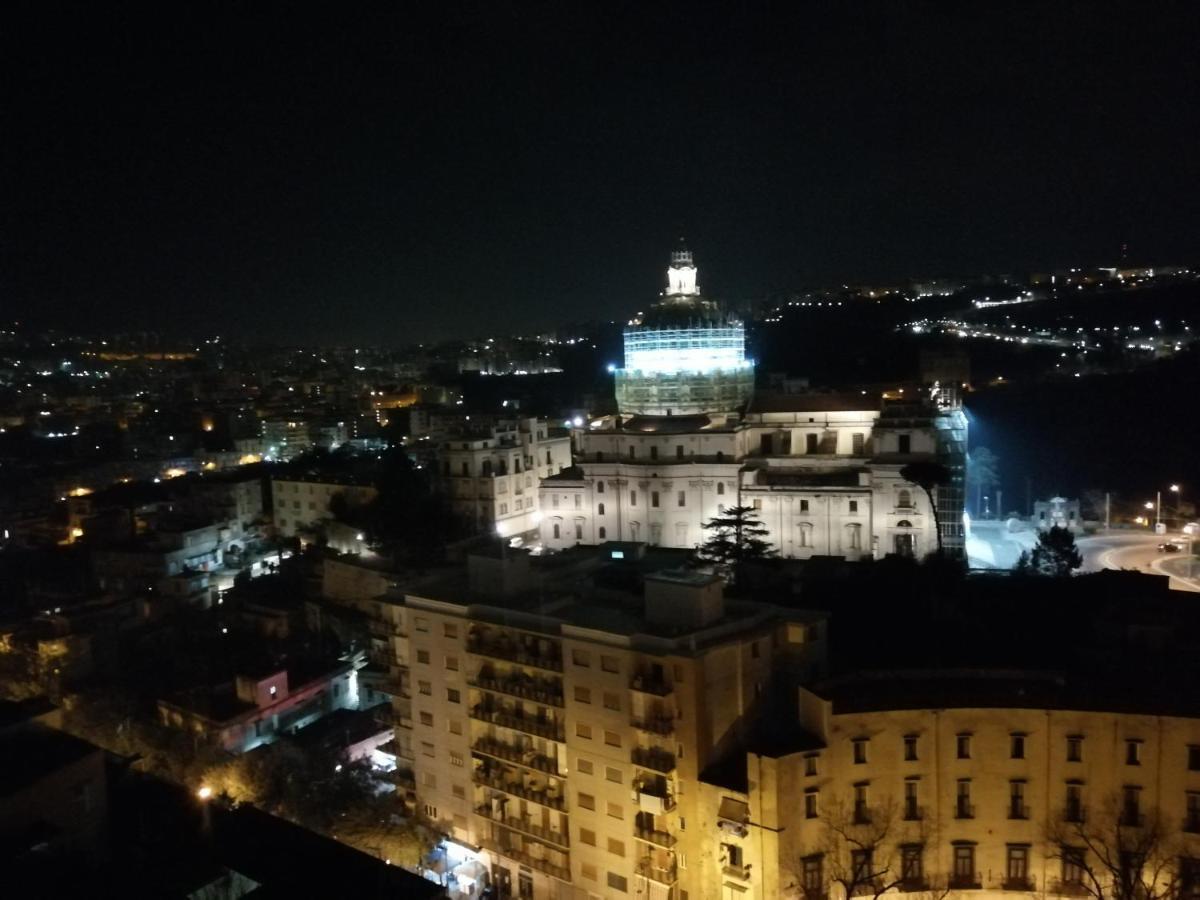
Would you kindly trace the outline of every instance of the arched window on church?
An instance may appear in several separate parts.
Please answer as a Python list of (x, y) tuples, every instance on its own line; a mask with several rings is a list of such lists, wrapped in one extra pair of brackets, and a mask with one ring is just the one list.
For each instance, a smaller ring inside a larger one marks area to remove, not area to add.
[(898, 492), (897, 499), (897, 507), (901, 509), (912, 509), (912, 499), (911, 490), (903, 489)]

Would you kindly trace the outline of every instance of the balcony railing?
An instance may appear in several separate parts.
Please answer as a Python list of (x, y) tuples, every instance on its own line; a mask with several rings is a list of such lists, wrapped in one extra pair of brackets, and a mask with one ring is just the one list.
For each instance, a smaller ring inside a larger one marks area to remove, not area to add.
[(482, 675), (468, 681), (469, 685), (478, 689), (525, 699), (550, 706), (564, 707), (564, 700), (561, 689), (550, 683), (545, 683), (530, 679), (493, 677)]
[(1008, 891), (1016, 891), (1031, 892), (1035, 890), (1032, 880), (1027, 877), (1008, 877), (1002, 883), (1002, 889)]
[(632, 676), (631, 685), (631, 690), (660, 697), (669, 696), (673, 691), (673, 686), (662, 679), (651, 675), (640, 674)]
[(676, 838), (669, 833), (657, 830), (635, 827), (635, 837), (640, 840), (668, 849), (673, 848), (676, 843)]
[(722, 870), (724, 875), (742, 880), (748, 880), (750, 876), (750, 869), (749, 865), (725, 865)]
[(472, 746), (472, 751), (502, 761), (522, 766), (529, 769), (563, 778), (565, 773), (560, 772), (556, 759), (537, 753), (531, 749), (522, 749), (485, 737), (477, 740)]
[(473, 654), (495, 658), (558, 673), (562, 673), (562, 661), (559, 655), (547, 655), (510, 641), (488, 641), (474, 637), (467, 640), (467, 651)]
[(1047, 886), (1047, 894), (1066, 896), (1083, 896), (1089, 893), (1088, 888), (1080, 881), (1068, 881), (1057, 880), (1050, 882)]
[(501, 778), (489, 776), (478, 770), (473, 774), (473, 779), (476, 784), (492, 788), (515, 797), (537, 803), (543, 806), (560, 811), (565, 811), (565, 802), (562, 796), (544, 791), (537, 791), (524, 787), (521, 783), (507, 781)]
[(552, 720), (528, 716), (519, 716), (496, 709), (477, 705), (470, 709), (469, 716), (474, 719), (561, 743), (565, 741), (565, 733), (563, 728)]
[(661, 815), (674, 809), (676, 805), (674, 797), (669, 790), (649, 786), (636, 787), (638, 806), (640, 810), (656, 815)]
[(666, 716), (654, 716), (656, 717), (639, 718), (635, 717), (631, 718), (631, 726), (637, 730), (660, 736), (668, 736), (674, 733), (674, 719)]
[(643, 768), (666, 774), (674, 771), (676, 764), (675, 755), (657, 748), (646, 748), (634, 747), (631, 752), (631, 759), (634, 764)]
[(479, 842), (481, 847), (524, 865), (528, 866), (565, 882), (570, 882), (570, 872), (569, 868), (556, 865), (548, 860), (536, 857), (510, 847), (505, 846), (499, 842), (491, 839), (484, 839)]
[(980, 877), (978, 873), (963, 874), (956, 873), (951, 875), (949, 882), (950, 887), (956, 889), (980, 889), (982, 885)]
[(637, 874), (664, 885), (674, 885), (677, 880), (677, 870), (675, 864), (665, 867), (653, 865), (650, 861), (644, 859), (639, 861), (636, 868)]
[(930, 886), (928, 880), (923, 877), (914, 876), (902, 879), (898, 887), (898, 891), (907, 893), (928, 891)]
[(482, 804), (475, 809), (476, 814), (509, 828), (519, 831), (536, 839), (563, 848), (569, 848), (569, 838), (567, 834), (544, 827), (527, 818), (508, 817), (494, 813), (490, 805)]

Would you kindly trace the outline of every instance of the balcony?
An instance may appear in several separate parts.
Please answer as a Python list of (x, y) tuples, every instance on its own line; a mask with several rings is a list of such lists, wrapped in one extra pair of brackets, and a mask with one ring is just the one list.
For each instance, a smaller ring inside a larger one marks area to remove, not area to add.
[(742, 880), (749, 880), (750, 876), (750, 866), (746, 864), (741, 865), (725, 865), (722, 870), (724, 875)]
[(473, 654), (512, 662), (557, 673), (562, 673), (562, 658), (554, 653), (547, 654), (537, 648), (508, 639), (487, 640), (472, 635), (467, 642), (467, 651)]
[(668, 790), (650, 786), (643, 786), (637, 789), (638, 810), (655, 815), (660, 815), (672, 811), (675, 807), (675, 800)]
[(920, 876), (902, 878), (898, 888), (899, 892), (910, 893), (925, 892), (930, 889), (930, 884), (924, 877)]
[(671, 886), (677, 882), (677, 870), (674, 864), (667, 867), (653, 865), (649, 860), (644, 859), (638, 862), (636, 869), (637, 874), (664, 885)]
[(673, 692), (673, 687), (663, 679), (649, 674), (636, 674), (631, 681), (631, 690), (659, 697), (670, 696)]
[(980, 889), (982, 885), (981, 879), (978, 873), (956, 873), (950, 876), (949, 887), (953, 889)]
[(657, 830), (635, 827), (634, 835), (637, 839), (666, 849), (670, 849), (674, 847), (676, 843), (676, 838), (669, 833)]
[(472, 751), (477, 754), (490, 757), (497, 760), (514, 764), (539, 772), (562, 778), (566, 774), (559, 771), (556, 759), (537, 753), (530, 748), (519, 748), (485, 737), (477, 740), (472, 746)]
[(657, 748), (648, 748), (634, 747), (631, 752), (631, 760), (634, 765), (664, 774), (668, 774), (674, 771), (676, 764), (675, 755)]
[(517, 715), (493, 708), (488, 708), (480, 704), (470, 708), (469, 716), (473, 719), (561, 743), (565, 742), (564, 729), (551, 719), (542, 719), (532, 716)]
[(1088, 888), (1080, 881), (1068, 881), (1056, 880), (1048, 884), (1047, 889), (1047, 893), (1052, 895), (1069, 896), (1087, 896), (1089, 892)]
[(519, 676), (499, 677), (481, 673), (477, 678), (468, 681), (469, 686), (482, 690), (506, 695), (528, 700), (545, 705), (563, 708), (564, 700), (560, 686), (551, 681)]
[(513, 782), (494, 776), (489, 776), (478, 769), (473, 775), (473, 780), (475, 784), (492, 788), (512, 796), (532, 802), (561, 812), (566, 810), (565, 801), (560, 794), (526, 788), (521, 782)]
[(674, 719), (666, 716), (656, 716), (654, 717), (639, 718), (633, 717), (630, 721), (631, 726), (636, 730), (659, 736), (671, 736), (674, 732)]
[(518, 831), (542, 841), (564, 849), (569, 847), (569, 839), (567, 834), (544, 827), (535, 823), (530, 818), (518, 818), (505, 816), (494, 813), (490, 806), (483, 804), (475, 809), (476, 814), (509, 828)]
[(1035, 888), (1031, 879), (1027, 877), (1010, 878), (1003, 881), (1001, 886), (1003, 890), (1009, 891), (1033, 892)]
[(570, 882), (570, 872), (569, 868), (556, 865), (548, 860), (533, 856), (518, 850), (505, 846), (501, 842), (491, 839), (484, 839), (479, 842), (482, 848), (498, 854), (521, 864), (528, 866), (565, 882)]

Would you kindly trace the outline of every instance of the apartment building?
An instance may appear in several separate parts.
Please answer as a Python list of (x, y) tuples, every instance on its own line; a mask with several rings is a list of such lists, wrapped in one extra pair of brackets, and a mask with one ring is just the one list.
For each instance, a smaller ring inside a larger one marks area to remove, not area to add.
[(311, 530), (324, 521), (333, 518), (333, 504), (336, 498), (342, 498), (348, 507), (364, 506), (378, 495), (374, 486), (342, 478), (318, 475), (288, 475), (272, 478), (272, 505), (275, 527), (280, 537), (292, 537)]
[(411, 718), (397, 722), (397, 747), (408, 754), (420, 810), (443, 829), (447, 878), (463, 870), (476, 880), (482, 870), (501, 896), (536, 898), (655, 897), (665, 900), (699, 895), (703, 872), (688, 860), (700, 860), (701, 771), (736, 741), (747, 712), (754, 709), (774, 671), (817, 676), (826, 665), (824, 615), (723, 598), (721, 581), (704, 573), (676, 568), (684, 555), (635, 545), (609, 545), (537, 559), (503, 550), (471, 556), (467, 565), (403, 596), (404, 620), (397, 646), (411, 689)]
[(481, 532), (492, 532), (503, 537), (513, 537), (537, 530), (541, 515), (538, 484), (540, 480), (562, 471), (571, 465), (570, 437), (566, 429), (552, 427), (544, 420), (530, 418), (504, 418), (476, 425), (445, 441), (440, 450), (440, 473), (455, 512), (470, 526)]
[(1097, 889), (1112, 897), (1110, 880), (1126, 865), (1131, 884), (1172, 881), (1174, 892), (1155, 895), (1194, 898), (1200, 890), (1200, 710), (1193, 696), (1145, 698), (1143, 711), (1130, 710), (1124, 701), (1099, 695), (1088, 685), (1023, 672), (888, 673), (854, 678), (794, 692), (773, 722), (795, 725), (758, 730), (738, 758), (707, 773), (698, 828), (704, 843), (696, 862), (710, 874), (689, 897), (701, 899), (843, 898), (848, 894), (910, 893), (930, 897), (1094, 896)]

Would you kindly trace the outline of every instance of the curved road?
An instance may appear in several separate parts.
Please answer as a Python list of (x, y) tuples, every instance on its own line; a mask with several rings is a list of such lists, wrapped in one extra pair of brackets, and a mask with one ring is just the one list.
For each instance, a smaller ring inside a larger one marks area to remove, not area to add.
[(1077, 544), (1083, 556), (1082, 571), (1096, 571), (1102, 569), (1132, 569), (1170, 577), (1170, 589), (1177, 590), (1200, 592), (1200, 561), (1191, 565), (1196, 577), (1187, 577), (1189, 572), (1189, 561), (1184, 553), (1163, 553), (1157, 549), (1159, 544), (1169, 539), (1172, 535), (1159, 536), (1145, 533), (1115, 533), (1079, 538)]

